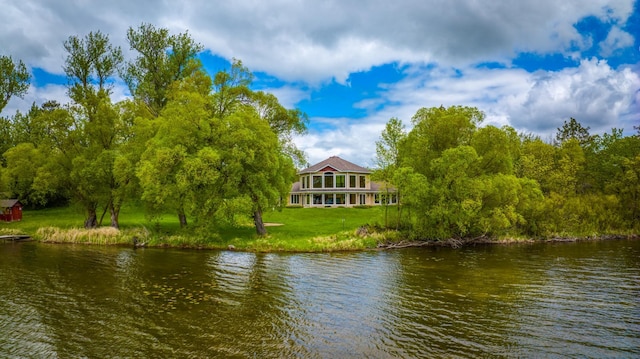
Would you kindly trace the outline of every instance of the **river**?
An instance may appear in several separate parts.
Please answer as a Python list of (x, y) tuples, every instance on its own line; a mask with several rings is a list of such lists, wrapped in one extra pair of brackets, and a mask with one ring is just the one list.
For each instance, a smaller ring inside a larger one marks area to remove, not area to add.
[(457, 358), (497, 357), (640, 358), (640, 240), (614, 240), (572, 243), (481, 246), (458, 249), (432, 248), (324, 254), (259, 254), (222, 251), (174, 250), (0, 242), (0, 358), (212, 358), (421, 358), (440, 357)]

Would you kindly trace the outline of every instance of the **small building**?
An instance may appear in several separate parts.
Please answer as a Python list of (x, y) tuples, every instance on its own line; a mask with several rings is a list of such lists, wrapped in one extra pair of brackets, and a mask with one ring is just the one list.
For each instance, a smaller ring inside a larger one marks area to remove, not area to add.
[(16, 199), (5, 199), (0, 201), (0, 221), (9, 222), (18, 221), (22, 221), (22, 204)]
[[(344, 207), (380, 205), (383, 197), (384, 186), (380, 183), (371, 180), (371, 170), (345, 160), (336, 155), (298, 172), (299, 181), (293, 184), (288, 200), (288, 206), (315, 207)], [(392, 195), (388, 200), (389, 203), (396, 203), (395, 191), (391, 189)]]

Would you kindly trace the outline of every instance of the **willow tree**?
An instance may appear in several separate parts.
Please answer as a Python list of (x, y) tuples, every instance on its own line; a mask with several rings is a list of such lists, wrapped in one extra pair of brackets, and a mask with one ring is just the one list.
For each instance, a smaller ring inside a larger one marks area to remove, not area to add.
[(226, 117), (222, 121), (220, 141), (222, 158), (221, 176), (225, 179), (224, 185), (226, 198), (244, 199), (254, 223), (258, 235), (266, 235), (267, 231), (262, 218), (264, 210), (281, 206), (289, 191), (292, 182), (295, 176), (295, 169), (292, 158), (285, 153), (277, 135), (272, 129), (267, 122), (263, 121), (253, 109), (245, 108)]
[(202, 72), (202, 64), (197, 58), (198, 53), (203, 49), (202, 45), (195, 42), (188, 33), (170, 34), (167, 28), (157, 28), (150, 24), (143, 23), (137, 29), (129, 28), (127, 32), (127, 38), (130, 46), (137, 54), (135, 59), (126, 63), (120, 74), (127, 84), (132, 95), (139, 103), (143, 104), (152, 116), (157, 117), (167, 103), (169, 87), (175, 82), (191, 76), (196, 72)]
[(155, 122), (157, 130), (152, 139), (147, 142), (146, 148), (141, 157), (136, 174), (140, 181), (143, 199), (153, 215), (173, 211), (177, 214), (181, 227), (186, 227), (188, 223), (188, 214), (195, 215), (197, 219), (203, 219), (214, 212), (221, 197), (216, 181), (218, 164), (216, 159), (218, 146), (217, 137), (213, 132), (218, 120), (214, 118), (208, 104), (211, 81), (207, 75), (199, 73), (191, 77), (172, 83), (167, 94), (168, 101)]
[(68, 93), (74, 104), (73, 112), (77, 120), (77, 130), (82, 132), (72, 162), (72, 169), (70, 178), (74, 183), (74, 193), (77, 201), (86, 209), (85, 228), (93, 228), (98, 225), (97, 210), (100, 202), (112, 211), (112, 226), (118, 227), (118, 220), (111, 196), (114, 184), (113, 173), (114, 152), (118, 143), (118, 114), (110, 98), (112, 92), (113, 80), (119, 65), (124, 61), (120, 48), (112, 46), (107, 35), (98, 32), (91, 32), (83, 38), (72, 36), (63, 44), (67, 53), (64, 69), (69, 81)]
[(445, 150), (470, 144), (473, 134), (484, 118), (484, 113), (475, 107), (459, 106), (452, 106), (447, 108), (442, 107), (420, 108), (412, 118), (413, 128), (409, 133), (401, 152), (404, 163), (412, 167), (418, 172), (428, 176), (430, 163), (434, 159), (439, 157)]

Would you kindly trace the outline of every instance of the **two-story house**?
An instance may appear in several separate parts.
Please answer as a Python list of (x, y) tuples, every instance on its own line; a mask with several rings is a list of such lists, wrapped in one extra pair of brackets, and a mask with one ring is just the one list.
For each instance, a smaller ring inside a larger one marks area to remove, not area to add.
[[(336, 156), (333, 156), (298, 172), (299, 181), (293, 184), (287, 204), (291, 206), (314, 207), (338, 207), (371, 206), (380, 204), (382, 185), (370, 179), (372, 171)], [(389, 201), (395, 204), (395, 195)]]

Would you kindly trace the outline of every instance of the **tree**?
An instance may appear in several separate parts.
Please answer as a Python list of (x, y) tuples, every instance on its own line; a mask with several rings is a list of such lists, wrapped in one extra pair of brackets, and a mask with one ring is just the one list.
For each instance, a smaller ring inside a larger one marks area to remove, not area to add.
[(171, 36), (167, 28), (157, 28), (150, 24), (143, 23), (137, 29), (129, 28), (127, 32), (127, 36), (131, 49), (136, 50), (139, 55), (132, 61), (127, 63), (121, 71), (121, 75), (127, 84), (133, 97), (145, 105), (152, 116), (157, 117), (168, 101), (167, 94), (170, 85), (192, 75), (196, 72), (202, 72), (202, 65), (196, 56), (203, 48), (200, 44), (196, 43), (187, 32)]
[(12, 96), (22, 97), (28, 91), (30, 80), (30, 75), (25, 65), (21, 60), (16, 63), (10, 57), (4, 56), (0, 56), (0, 113), (9, 102), (9, 101)]
[(9, 181), (9, 190), (26, 204), (32, 206), (43, 206), (53, 202), (66, 203), (70, 187), (70, 159), (66, 156), (73, 152), (75, 140), (75, 124), (69, 112), (54, 101), (49, 101), (38, 107), (34, 105), (26, 115), (18, 113), (13, 117), (13, 137), (18, 143), (5, 153), (7, 173), (13, 180)]
[(459, 106), (453, 106), (446, 108), (442, 107), (422, 108), (418, 110), (411, 120), (415, 127), (409, 133), (401, 151), (404, 163), (411, 166), (418, 172), (428, 176), (431, 161), (441, 155), (443, 151), (463, 145), (469, 145), (476, 128), (484, 120), (484, 113), (473, 107)]
[(193, 78), (186, 78), (171, 85), (167, 94), (168, 101), (156, 121), (157, 130), (152, 139), (147, 142), (146, 149), (142, 155), (136, 174), (140, 181), (142, 192), (142, 199), (146, 202), (153, 213), (162, 213), (167, 210), (172, 210), (177, 213), (181, 227), (187, 227), (187, 214), (195, 215), (196, 221), (212, 217), (221, 201), (220, 185), (216, 182), (219, 165), (217, 159), (219, 120), (213, 117), (209, 105), (210, 98), (207, 92), (203, 93), (201, 84), (204, 80), (198, 77), (207, 75), (198, 75)]
[(123, 59), (120, 48), (111, 46), (107, 35), (97, 32), (91, 32), (83, 38), (72, 36), (63, 44), (68, 54), (65, 64), (64, 70), (69, 80), (68, 92), (75, 105), (73, 112), (78, 119), (76, 128), (80, 130), (82, 140), (72, 161), (71, 178), (75, 181), (74, 192), (77, 200), (86, 210), (85, 228), (93, 228), (98, 225), (97, 210), (100, 202), (112, 212), (112, 226), (118, 228), (117, 214), (119, 210), (115, 207), (111, 197), (113, 188), (117, 184), (113, 179), (114, 152), (118, 144), (118, 112), (111, 101), (111, 81)]
[(252, 92), (249, 87), (253, 80), (253, 74), (243, 65), (241, 61), (237, 59), (233, 59), (230, 70), (221, 70), (215, 76), (213, 82), (213, 97), (214, 117), (223, 118), (234, 112), (240, 106), (247, 105), (251, 102)]
[(480, 168), (483, 173), (488, 174), (513, 174), (513, 163), (520, 146), (519, 140), (512, 128), (508, 127), (501, 129), (494, 126), (487, 126), (477, 130), (473, 135), (471, 143), (478, 154), (481, 158)]
[(301, 166), (306, 162), (305, 157), (303, 152), (297, 148), (293, 140), (293, 135), (301, 135), (306, 133), (308, 119), (306, 114), (298, 109), (287, 109), (280, 104), (276, 96), (272, 94), (259, 91), (251, 92), (251, 104), (260, 118), (268, 123), (271, 129), (279, 139), (283, 152), (293, 159), (295, 163)]
[[(394, 182), (395, 174), (400, 165), (400, 146), (407, 136), (402, 121), (396, 118), (390, 118), (381, 134), (380, 138), (376, 143), (376, 161), (377, 169), (374, 173), (374, 177), (378, 180), (382, 181), (386, 195), (382, 202), (385, 209), (385, 227), (388, 227), (388, 202)], [(399, 190), (397, 187), (396, 189), (398, 216), (395, 229), (399, 228), (401, 219), (401, 200)]]
[(576, 139), (581, 146), (585, 146), (591, 139), (589, 132), (590, 127), (584, 127), (575, 119), (571, 117), (569, 122), (565, 121), (564, 122), (562, 127), (557, 128), (556, 139), (555, 137), (556, 145), (560, 145), (566, 141), (572, 139)]

